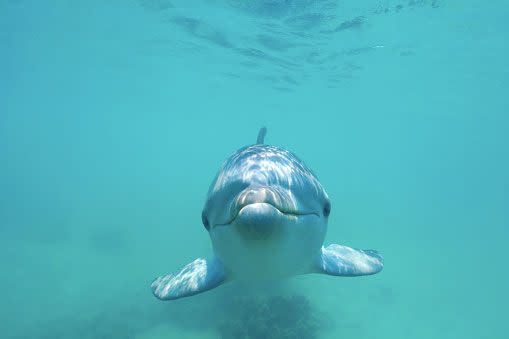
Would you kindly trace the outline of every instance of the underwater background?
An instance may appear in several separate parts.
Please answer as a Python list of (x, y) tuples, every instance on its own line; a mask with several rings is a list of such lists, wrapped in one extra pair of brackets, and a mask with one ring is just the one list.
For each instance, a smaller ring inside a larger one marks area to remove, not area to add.
[[(507, 338), (509, 207), (509, 138), (508, 93), (509, 84), (508, 1), (347, 0), (108, 0), (72, 1), (0, 0), (0, 338), (19, 338)], [(380, 274), (356, 279), (307, 274), (256, 289), (231, 283), (198, 296), (164, 303), (154, 298), (148, 286), (154, 277), (167, 273), (200, 256), (212, 255), (210, 240), (200, 218), (207, 188), (224, 159), (242, 146), (254, 143), (260, 126), (268, 126), (267, 143), (291, 149), (313, 169), (331, 198), (332, 208), (326, 244), (335, 242), (358, 248), (377, 248), (385, 257), (385, 268)]]

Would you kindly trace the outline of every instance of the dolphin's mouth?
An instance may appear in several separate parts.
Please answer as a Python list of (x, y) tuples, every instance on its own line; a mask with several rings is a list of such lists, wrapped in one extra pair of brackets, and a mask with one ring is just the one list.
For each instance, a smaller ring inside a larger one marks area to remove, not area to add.
[(237, 205), (235, 211), (230, 219), (223, 223), (213, 225), (216, 226), (227, 226), (233, 224), (237, 219), (244, 209), (245, 210), (255, 207), (255, 206), (266, 207), (262, 209), (266, 213), (268, 206), (271, 213), (275, 212), (281, 216), (288, 217), (292, 217), (296, 218), (306, 216), (314, 216), (319, 217), (319, 214), (316, 212), (307, 212), (285, 209), (274, 204), (275, 203), (264, 201), (259, 202), (252, 202), (240, 204)]
[(276, 186), (258, 186), (254, 187), (248, 187), (239, 192), (225, 207), (227, 211), (225, 220), (213, 226), (225, 226), (233, 224), (241, 215), (239, 222), (253, 224), (275, 223), (278, 218), (281, 222), (282, 219), (295, 218), (312, 215), (320, 217), (319, 213), (313, 210), (302, 209), (295, 197), (289, 190)]

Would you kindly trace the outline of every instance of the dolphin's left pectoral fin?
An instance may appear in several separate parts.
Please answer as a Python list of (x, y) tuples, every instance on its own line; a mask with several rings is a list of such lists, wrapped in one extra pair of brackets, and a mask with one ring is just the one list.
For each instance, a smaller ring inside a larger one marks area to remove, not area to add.
[(383, 267), (383, 258), (376, 250), (361, 250), (355, 249), (345, 246), (334, 244), (332, 244), (326, 247), (322, 247), (320, 258), (318, 259), (317, 268), (318, 273), (322, 273), (337, 276), (358, 276), (375, 274), (381, 271)]
[(198, 258), (185, 266), (180, 270), (171, 274), (158, 277), (152, 282), (151, 287), (153, 294), (158, 298), (162, 300), (172, 300), (201, 293), (214, 288), (220, 285), (226, 281), (226, 274), (222, 263), (217, 258), (209, 259)]

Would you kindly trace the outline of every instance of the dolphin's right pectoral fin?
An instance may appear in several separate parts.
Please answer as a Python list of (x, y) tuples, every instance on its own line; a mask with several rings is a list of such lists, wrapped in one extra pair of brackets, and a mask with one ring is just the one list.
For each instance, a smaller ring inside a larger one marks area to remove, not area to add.
[(337, 276), (358, 276), (375, 274), (382, 270), (383, 266), (383, 259), (381, 255), (374, 250), (361, 250), (355, 249), (345, 246), (334, 244), (332, 244), (326, 247), (322, 247), (321, 254), (318, 260), (316, 270), (319, 273)]
[(152, 282), (151, 287), (153, 294), (158, 298), (162, 300), (172, 300), (201, 293), (214, 288), (220, 285), (226, 281), (226, 274), (222, 263), (217, 258), (209, 259), (198, 258), (185, 266), (180, 270), (171, 274), (158, 277)]

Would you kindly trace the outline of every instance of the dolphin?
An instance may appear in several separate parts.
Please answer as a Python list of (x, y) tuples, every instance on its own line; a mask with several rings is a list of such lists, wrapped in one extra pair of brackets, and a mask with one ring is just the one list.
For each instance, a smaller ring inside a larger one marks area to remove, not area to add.
[(224, 162), (209, 188), (202, 214), (202, 222), (210, 237), (214, 254), (211, 258), (198, 258), (173, 273), (156, 278), (151, 284), (152, 293), (161, 300), (172, 300), (190, 296), (207, 291), (230, 281), (262, 281), (285, 278), (294, 275), (317, 273), (335, 276), (356, 276), (371, 275), (381, 271), (383, 267), (383, 258), (377, 251), (356, 249), (336, 244), (324, 245), (331, 205), (329, 197), (313, 172), (293, 153), (280, 147), (264, 144), (266, 128), (261, 128), (256, 143), (239, 149)]

